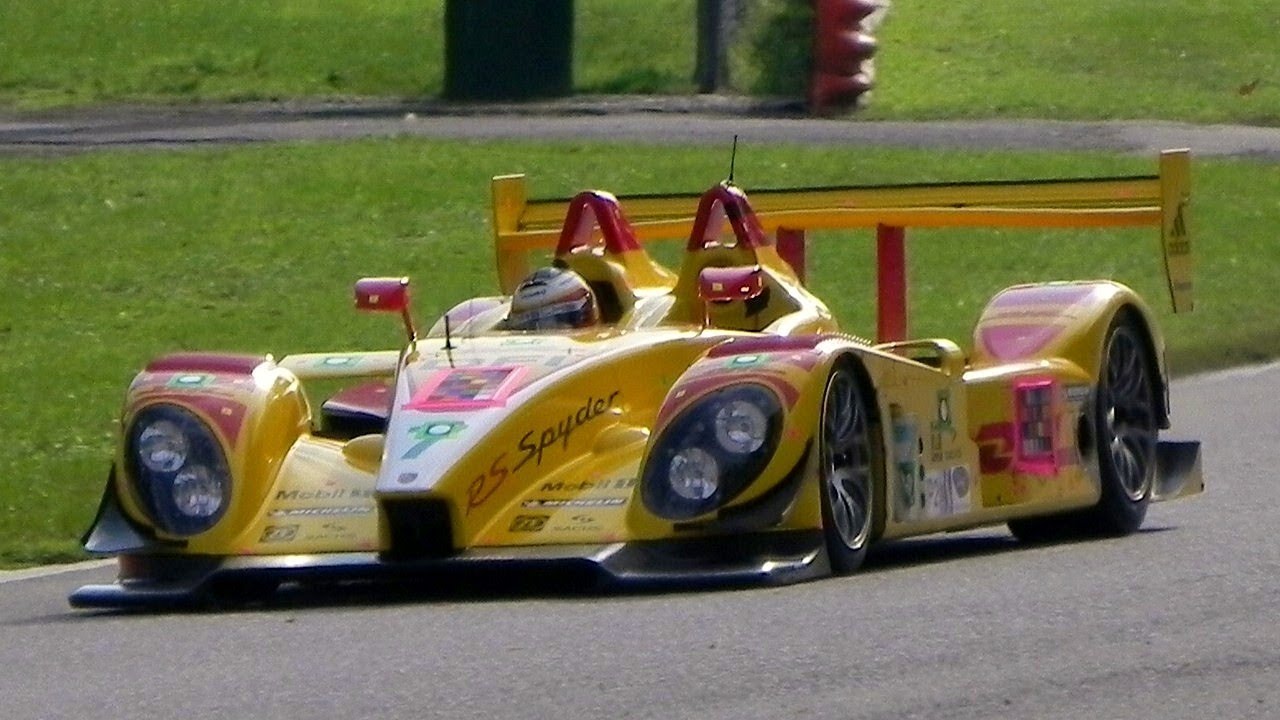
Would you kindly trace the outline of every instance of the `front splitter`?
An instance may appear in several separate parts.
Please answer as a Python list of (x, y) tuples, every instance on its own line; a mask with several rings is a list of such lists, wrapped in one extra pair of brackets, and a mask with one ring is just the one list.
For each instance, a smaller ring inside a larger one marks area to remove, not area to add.
[(68, 597), (71, 606), (81, 608), (142, 608), (191, 606), (256, 599), (255, 591), (268, 594), (283, 583), (379, 582), (392, 584), (463, 573), (471, 577), (532, 578), (559, 573), (577, 589), (671, 589), (719, 586), (782, 585), (831, 574), (820, 531), (792, 531), (743, 536), (582, 545), (552, 545), (469, 549), (447, 557), (388, 558), (374, 553), (219, 557), (179, 555), (131, 555), (122, 557), (122, 578), (114, 583), (81, 586)]

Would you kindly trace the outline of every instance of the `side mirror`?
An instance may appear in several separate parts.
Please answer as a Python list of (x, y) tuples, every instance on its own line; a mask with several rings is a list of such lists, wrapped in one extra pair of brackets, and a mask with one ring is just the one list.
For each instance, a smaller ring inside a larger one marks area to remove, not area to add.
[(763, 292), (764, 286), (763, 272), (759, 265), (754, 266), (714, 267), (704, 268), (699, 274), (699, 295), (705, 302), (720, 303), (751, 300), (757, 297)]
[[(703, 313), (702, 323), (704, 328), (710, 325), (711, 306), (715, 304), (726, 305), (735, 301), (746, 303), (764, 294), (764, 276), (760, 265), (750, 266), (714, 267), (704, 268), (699, 274), (699, 296), (703, 301), (702, 309)], [(750, 315), (750, 305), (748, 304), (748, 311)]]
[(357, 309), (369, 311), (399, 312), (409, 305), (408, 291), (410, 282), (408, 277), (392, 278), (383, 277), (379, 278), (362, 278), (355, 283), (355, 300)]
[(354, 288), (355, 304), (357, 309), (375, 312), (397, 312), (401, 314), (410, 342), (415, 340), (417, 335), (410, 311), (409, 278), (405, 277), (392, 278), (382, 277), (378, 278), (363, 278), (357, 281)]

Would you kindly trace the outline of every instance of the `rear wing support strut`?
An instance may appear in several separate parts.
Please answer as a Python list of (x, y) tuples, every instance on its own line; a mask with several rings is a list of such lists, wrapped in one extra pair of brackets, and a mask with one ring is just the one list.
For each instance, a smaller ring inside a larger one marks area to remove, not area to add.
[(899, 226), (878, 225), (876, 229), (877, 283), (877, 341), (882, 343), (906, 340), (908, 336), (907, 317), (908, 312), (905, 245), (905, 229)]

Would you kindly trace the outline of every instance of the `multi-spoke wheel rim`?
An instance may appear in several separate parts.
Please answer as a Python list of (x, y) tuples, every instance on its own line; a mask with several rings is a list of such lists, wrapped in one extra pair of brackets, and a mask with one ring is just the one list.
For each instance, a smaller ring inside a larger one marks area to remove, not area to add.
[(836, 371), (828, 384), (822, 422), (823, 490), (826, 494), (833, 526), (841, 542), (851, 550), (858, 550), (866, 543), (871, 527), (871, 477), (870, 446), (866, 411), (853, 377), (845, 371)]
[(1113, 334), (1107, 349), (1106, 380), (1099, 398), (1111, 462), (1120, 487), (1129, 499), (1136, 502), (1143, 499), (1150, 489), (1158, 428), (1153, 392), (1144, 345), (1129, 328), (1121, 327)]

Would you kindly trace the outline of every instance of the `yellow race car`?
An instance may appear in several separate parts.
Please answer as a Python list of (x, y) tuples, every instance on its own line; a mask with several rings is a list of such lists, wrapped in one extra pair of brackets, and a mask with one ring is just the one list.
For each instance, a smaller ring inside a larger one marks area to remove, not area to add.
[[(764, 191), (752, 199), (729, 182), (695, 196), (618, 198), (592, 190), (566, 200), (528, 201), (522, 176), (494, 178), (494, 229), (502, 294), (461, 302), (423, 333), (415, 325), (406, 278), (370, 278), (355, 284), (356, 307), (400, 315), (408, 339), (402, 350), (271, 356), (176, 354), (149, 363), (129, 388), (111, 477), (85, 547), (120, 559), (117, 583), (79, 588), (69, 598), (75, 606), (118, 606), (261, 596), (284, 582), (421, 576), (452, 568), (574, 568), (605, 582), (790, 581), (856, 570), (871, 544), (882, 540), (1004, 523), (1022, 540), (1083, 534), (1124, 535), (1140, 527), (1149, 503), (1201, 491), (1199, 443), (1159, 441), (1170, 416), (1163, 338), (1146, 303), (1127, 287), (1107, 279), (1012, 286), (990, 299), (966, 349), (947, 339), (908, 339), (903, 228), (919, 226), (1070, 227), (1157, 226), (1175, 310), (1191, 308), (1188, 154), (1165, 152), (1157, 175), (1125, 178)], [(875, 341), (847, 334), (804, 283), (806, 232), (849, 227), (877, 227), (879, 314)], [(645, 251), (648, 241), (675, 236), (686, 242), (678, 267), (669, 270)], [(533, 270), (530, 252), (551, 249), (551, 263)]]

